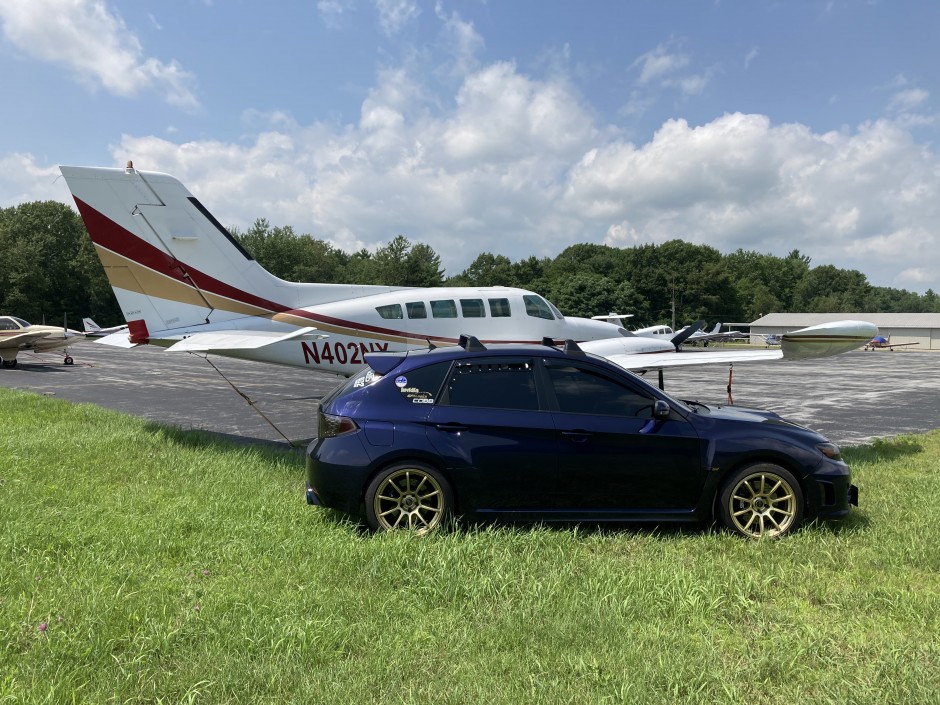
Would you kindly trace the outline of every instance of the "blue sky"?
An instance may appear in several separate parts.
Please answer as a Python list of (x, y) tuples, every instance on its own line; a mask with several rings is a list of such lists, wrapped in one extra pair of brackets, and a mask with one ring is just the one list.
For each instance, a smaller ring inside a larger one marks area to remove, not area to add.
[(435, 248), (449, 274), (457, 274), (484, 250), (510, 257), (552, 256), (578, 241), (627, 247), (679, 238), (731, 252), (740, 248), (781, 255), (797, 248), (814, 262), (861, 270), (873, 284), (940, 292), (940, 156), (937, 151), (940, 2), (863, 1), (567, 2), (546, 0), (304, 0), (165, 0), (159, 3), (119, 0), (0, 0), (0, 89), (5, 97), (0, 134), (0, 207), (37, 199), (71, 200), (56, 165), (124, 165), (176, 174), (224, 224), (246, 227), (259, 217), (327, 240), (347, 251), (381, 246), (399, 233)]

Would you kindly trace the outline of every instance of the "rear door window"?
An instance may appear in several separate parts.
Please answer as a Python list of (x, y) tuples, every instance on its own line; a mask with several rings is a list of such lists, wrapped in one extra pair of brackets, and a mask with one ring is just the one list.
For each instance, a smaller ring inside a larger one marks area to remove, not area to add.
[(484, 362), (465, 361), (456, 363), (448, 379), (448, 383), (441, 402), (453, 406), (477, 407), (536, 411), (540, 408), (536, 384), (534, 364), (533, 360), (501, 360), (491, 359)]
[(451, 361), (437, 363), (414, 369), (404, 374), (395, 376), (395, 384), (403, 399), (411, 403), (420, 404), (433, 404), (438, 396), (446, 376), (451, 366)]

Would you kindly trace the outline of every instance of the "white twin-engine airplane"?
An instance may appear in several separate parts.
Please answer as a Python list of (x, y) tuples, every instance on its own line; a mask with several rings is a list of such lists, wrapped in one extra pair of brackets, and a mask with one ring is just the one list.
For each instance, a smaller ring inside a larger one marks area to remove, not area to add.
[(660, 369), (665, 366), (833, 355), (864, 346), (879, 332), (867, 322), (845, 321), (808, 328), (786, 335), (781, 349), (677, 354), (682, 342), (637, 337), (611, 322), (563, 316), (552, 304), (533, 292), (509, 287), (413, 288), (286, 282), (262, 268), (178, 180), (167, 174), (137, 171), (130, 162), (126, 169), (60, 166), (130, 328), (100, 340), (128, 347), (149, 342), (176, 351), (207, 353), (327, 371), (348, 376), (362, 367), (366, 353), (456, 344), (462, 334), (474, 336), (484, 343), (575, 340), (583, 350), (601, 355), (630, 370)]

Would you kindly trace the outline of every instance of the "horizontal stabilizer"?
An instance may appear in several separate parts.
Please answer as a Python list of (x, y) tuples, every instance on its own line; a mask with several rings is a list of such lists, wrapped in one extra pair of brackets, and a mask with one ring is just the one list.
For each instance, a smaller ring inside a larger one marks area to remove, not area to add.
[(95, 340), (96, 343), (122, 348), (131, 348), (136, 347), (136, 343), (130, 342), (128, 330), (125, 329), (102, 337)]
[(321, 339), (329, 336), (315, 332), (316, 328), (306, 327), (286, 334), (249, 330), (232, 330), (197, 333), (187, 337), (167, 348), (171, 352), (208, 352), (226, 350), (248, 350), (261, 348), (272, 344), (295, 339)]

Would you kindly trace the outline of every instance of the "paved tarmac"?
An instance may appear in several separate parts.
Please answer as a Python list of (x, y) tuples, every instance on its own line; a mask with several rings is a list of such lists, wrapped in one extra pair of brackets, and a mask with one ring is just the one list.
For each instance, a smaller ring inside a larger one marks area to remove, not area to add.
[[(76, 364), (67, 367), (55, 355), (36, 356), (21, 352), (16, 369), (0, 368), (0, 386), (28, 390), (76, 402), (87, 402), (187, 429), (202, 429), (242, 442), (285, 442), (285, 438), (300, 442), (313, 436), (317, 402), (343, 379), (326, 373), (212, 356), (209, 360), (251, 400), (251, 405), (202, 357), (145, 346), (127, 350), (86, 342), (70, 349)], [(732, 393), (735, 405), (772, 409), (790, 420), (818, 430), (840, 445), (864, 444), (875, 438), (940, 429), (940, 352), (910, 351), (858, 351), (831, 358), (797, 362), (736, 363), (733, 369)], [(672, 369), (665, 372), (666, 391), (677, 397), (712, 404), (727, 404), (728, 366), (705, 365)], [(258, 413), (260, 411), (278, 427), (277, 431)], [(648, 380), (656, 384), (656, 373), (649, 373)]]

